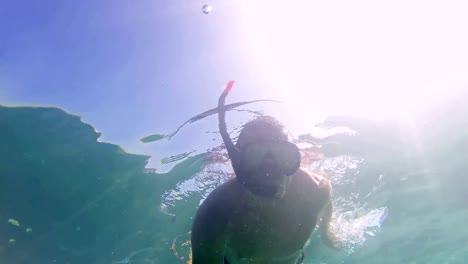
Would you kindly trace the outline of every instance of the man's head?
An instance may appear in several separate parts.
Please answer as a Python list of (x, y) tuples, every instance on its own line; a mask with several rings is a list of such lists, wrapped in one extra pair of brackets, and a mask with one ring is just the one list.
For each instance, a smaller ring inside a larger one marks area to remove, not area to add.
[(299, 167), (300, 163), (300, 153), (297, 147), (293, 143), (292, 137), (287, 129), (276, 119), (270, 116), (262, 116), (247, 123), (243, 128), (239, 136), (236, 146), (240, 152), (240, 157), (238, 163), (240, 173), (237, 178), (243, 185), (253, 193), (260, 196), (272, 198), (282, 198), (286, 192), (292, 175)]

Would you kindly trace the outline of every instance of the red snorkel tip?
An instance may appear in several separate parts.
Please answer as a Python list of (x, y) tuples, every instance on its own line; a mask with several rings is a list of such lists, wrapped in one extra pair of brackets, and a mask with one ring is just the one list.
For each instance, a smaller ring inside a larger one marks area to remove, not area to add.
[(223, 94), (225, 94), (229, 93), (235, 83), (235, 80), (230, 80), (227, 84), (225, 90), (224, 89)]

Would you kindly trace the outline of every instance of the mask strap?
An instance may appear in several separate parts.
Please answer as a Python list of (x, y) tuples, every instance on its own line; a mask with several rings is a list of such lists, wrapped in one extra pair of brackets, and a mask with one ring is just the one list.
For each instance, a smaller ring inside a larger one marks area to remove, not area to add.
[(238, 170), (239, 151), (233, 143), (227, 131), (227, 128), (225, 120), (225, 115), (226, 111), (225, 106), (225, 100), (227, 96), (232, 88), (235, 82), (234, 80), (230, 80), (227, 85), (223, 92), (219, 98), (218, 103), (218, 111), (219, 129), (220, 133), (225, 145), (235, 173), (237, 174)]

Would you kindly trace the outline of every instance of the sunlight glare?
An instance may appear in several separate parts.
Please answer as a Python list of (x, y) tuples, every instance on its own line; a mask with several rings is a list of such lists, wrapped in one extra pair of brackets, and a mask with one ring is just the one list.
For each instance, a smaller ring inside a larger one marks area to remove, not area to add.
[(318, 111), (327, 114), (355, 114), (371, 116), (391, 116), (404, 117), (411, 116), (416, 109), (424, 106), (428, 99), (448, 88), (443, 86), (447, 81), (464, 76), (468, 71), (468, 35), (462, 34), (464, 25), (468, 25), (468, 18), (463, 12), (468, 4), (462, 1), (433, 2), (417, 1), (398, 1), (386, 2), (364, 1), (318, 1), (294, 0), (285, 5), (284, 1), (268, 1), (244, 1), (243, 10), (247, 29), (246, 37), (250, 44), (252, 54), (265, 77), (277, 86), (275, 93), (280, 99), (294, 104), (297, 111), (302, 112)]

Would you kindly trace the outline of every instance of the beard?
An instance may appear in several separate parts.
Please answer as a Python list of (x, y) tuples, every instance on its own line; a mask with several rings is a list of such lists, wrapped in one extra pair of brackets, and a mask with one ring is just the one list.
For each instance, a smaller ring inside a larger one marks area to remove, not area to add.
[(240, 181), (242, 185), (255, 195), (263, 198), (272, 199), (281, 199), (285, 195), (287, 187), (287, 183), (280, 179), (285, 176), (281, 174), (276, 170), (270, 167), (268, 168), (261, 168), (255, 171), (248, 172), (244, 171), (241, 175), (241, 177), (237, 177)]

